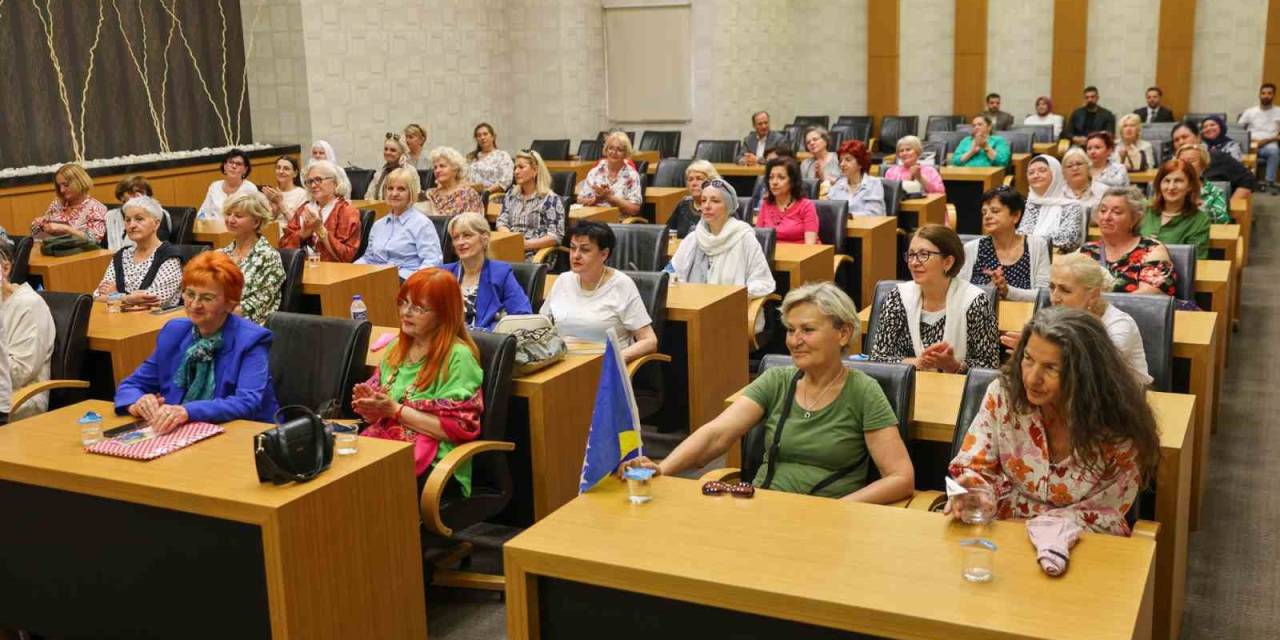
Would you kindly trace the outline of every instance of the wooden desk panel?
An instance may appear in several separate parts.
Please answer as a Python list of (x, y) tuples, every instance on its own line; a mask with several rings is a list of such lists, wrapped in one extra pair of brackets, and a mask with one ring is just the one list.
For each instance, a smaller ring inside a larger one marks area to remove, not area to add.
[(995, 167), (963, 167), (946, 166), (938, 168), (947, 190), (947, 201), (953, 203), (956, 208), (955, 230), (959, 233), (980, 234), (981, 230), (980, 196), (984, 192), (997, 187), (1004, 183), (1005, 169)]
[(898, 222), (896, 216), (858, 216), (849, 218), (847, 236), (861, 242), (861, 256), (859, 267), (861, 276), (858, 300), (854, 300), (855, 306), (869, 304), (871, 295), (878, 281), (896, 279), (897, 251), (897, 238), (896, 234)]
[(687, 346), (684, 353), (674, 353), (662, 348), (658, 349), (673, 356), (673, 366), (680, 366), (680, 359), (685, 361), (689, 408), (688, 415), (690, 433), (720, 414), (723, 398), (746, 385), (749, 379), (748, 363), (747, 302), (746, 288), (739, 286), (682, 283), (668, 288), (667, 304), (669, 327), (671, 322), (683, 324)]
[(330, 317), (350, 318), (350, 307), (353, 295), (362, 295), (368, 309), (370, 323), (377, 325), (396, 326), (399, 322), (395, 301), (400, 285), (397, 269), (391, 265), (369, 265), (329, 262), (321, 262), (313, 266), (308, 265), (303, 268), (303, 295), (319, 296), (322, 315)]
[(382, 200), (351, 200), (350, 203), (358, 209), (365, 209), (372, 210), (375, 215), (375, 220), (380, 219), (389, 213), (389, 207), (388, 203)]
[[(193, 228), (193, 235), (196, 242), (211, 245), (216, 249), (220, 249), (231, 244), (234, 239), (234, 235), (226, 229), (225, 224), (222, 220), (195, 220)], [(281, 222), (274, 221), (269, 223), (262, 228), (262, 234), (273, 246), (278, 247), (281, 235)]]
[(75, 293), (92, 294), (101, 281), (112, 258), (113, 252), (103, 249), (59, 257), (47, 256), (41, 253), (40, 242), (32, 246), (29, 266), (31, 274), (41, 276), (45, 290)]
[[(524, 236), (519, 233), (508, 231), (495, 230), (490, 233), (489, 255), (494, 259), (509, 262), (524, 262)], [(447, 241), (442, 238), (442, 242)]]
[(105, 302), (95, 302), (92, 306), (88, 329), (88, 346), (90, 350), (108, 354), (112, 367), (113, 378), (116, 385), (131, 374), (155, 350), (157, 333), (168, 321), (185, 317), (185, 310), (177, 309), (163, 315), (154, 315), (148, 312), (108, 312)]
[(946, 224), (946, 211), (947, 197), (943, 194), (929, 194), (921, 198), (914, 198), (902, 200), (899, 204), (899, 213), (905, 212), (917, 214), (917, 226), (922, 226), (926, 224)]
[(644, 198), (645, 202), (653, 204), (655, 209), (655, 220), (657, 224), (666, 224), (674, 210), (681, 200), (690, 195), (689, 189), (682, 187), (648, 187), (645, 191)]
[(1025, 153), (1016, 153), (1012, 155), (1011, 162), (1015, 177), (1014, 186), (1025, 198), (1028, 194), (1029, 188), (1026, 175), (1028, 166), (1033, 155)]
[(809, 245), (794, 243), (777, 243), (773, 266), (775, 271), (788, 273), (790, 285), (793, 289), (810, 282), (826, 282), (834, 280), (834, 248), (830, 245)]
[(599, 161), (583, 161), (575, 160), (559, 161), (549, 160), (544, 162), (551, 173), (560, 172), (571, 172), (575, 174), (575, 191), (577, 184), (582, 182), (590, 171)]
[(1049, 142), (1047, 143), (1033, 143), (1033, 147), (1034, 155), (1047, 154), (1056, 157), (1058, 156), (1058, 142)]
[(1147, 185), (1154, 181), (1157, 171), (1156, 169), (1149, 169), (1149, 170), (1134, 172), (1129, 172), (1128, 176), (1131, 184), (1136, 185)]

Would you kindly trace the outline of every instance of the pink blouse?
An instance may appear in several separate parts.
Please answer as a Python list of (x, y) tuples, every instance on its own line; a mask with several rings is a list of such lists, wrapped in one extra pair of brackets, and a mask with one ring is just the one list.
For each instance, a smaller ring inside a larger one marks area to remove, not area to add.
[(817, 233), (819, 229), (819, 221), (813, 201), (808, 199), (801, 199), (790, 204), (785, 211), (780, 211), (775, 204), (763, 199), (756, 220), (756, 226), (760, 228), (775, 228), (777, 242), (794, 243), (805, 243), (805, 232)]
[[(940, 194), (945, 193), (944, 183), (938, 171), (935, 167), (927, 165), (920, 165), (922, 182), (926, 192), (931, 194), (936, 193)], [(905, 181), (912, 180), (911, 174), (908, 168), (902, 165), (892, 165), (885, 172), (882, 177), (886, 179)]]

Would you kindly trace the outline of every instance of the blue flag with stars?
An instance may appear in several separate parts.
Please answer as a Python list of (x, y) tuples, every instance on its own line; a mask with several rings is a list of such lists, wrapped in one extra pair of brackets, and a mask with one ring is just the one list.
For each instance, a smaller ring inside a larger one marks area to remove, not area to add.
[(580, 493), (587, 491), (599, 481), (614, 472), (621, 462), (641, 455), (640, 421), (632, 387), (615, 334), (610, 329), (605, 351), (601, 376), (596, 395), (580, 481)]

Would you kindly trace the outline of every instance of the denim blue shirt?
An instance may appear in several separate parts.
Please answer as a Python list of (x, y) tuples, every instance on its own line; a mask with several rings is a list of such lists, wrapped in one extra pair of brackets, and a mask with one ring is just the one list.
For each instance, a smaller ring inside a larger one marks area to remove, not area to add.
[(442, 265), (443, 257), (440, 241), (435, 226), (426, 216), (413, 206), (400, 215), (389, 214), (376, 221), (371, 229), (367, 251), (354, 263), (376, 265), (393, 264), (398, 268), (399, 276), (403, 281), (416, 271), (423, 268)]

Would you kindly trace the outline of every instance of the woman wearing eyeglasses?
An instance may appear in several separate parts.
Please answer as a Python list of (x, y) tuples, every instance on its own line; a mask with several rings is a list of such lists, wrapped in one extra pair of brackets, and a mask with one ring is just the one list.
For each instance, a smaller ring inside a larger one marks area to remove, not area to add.
[(342, 170), (329, 161), (321, 160), (307, 166), (305, 183), (312, 199), (299, 207), (290, 220), (280, 241), (280, 248), (304, 248), (318, 253), (322, 261), (337, 262), (353, 262), (360, 245), (360, 215), (358, 210), (346, 200), (350, 190), (350, 184)]
[(931, 224), (922, 227), (914, 234), (904, 257), (913, 281), (900, 283), (891, 290), (881, 309), (880, 326), (870, 350), (870, 359), (885, 362), (903, 362), (922, 370), (964, 374), (971, 367), (996, 368), (999, 364), (999, 348), (997, 324), (993, 305), (982, 289), (958, 277), (965, 262), (965, 250), (956, 233), (943, 225)]
[(270, 422), (277, 407), (268, 362), (272, 333), (249, 320), (232, 313), (240, 302), (244, 281), (242, 273), (229, 256), (221, 251), (202, 252), (187, 263), (182, 275), (182, 297), (187, 317), (169, 321), (159, 332), (155, 350), (130, 376), (120, 383), (114, 398), (116, 414), (128, 414), (148, 422), (159, 435), (190, 422), (222, 423), (240, 419)]
[(197, 214), (200, 219), (221, 219), (222, 208), (229, 197), (258, 192), (257, 186), (247, 179), (251, 171), (251, 163), (247, 155), (239, 149), (231, 149), (224, 154), (221, 171), (225, 178), (211, 183)]
[(577, 201), (585, 206), (610, 206), (617, 207), (624, 217), (636, 215), (640, 212), (643, 197), (640, 186), (640, 176), (629, 161), (633, 152), (630, 139), (625, 132), (615, 131), (607, 136), (604, 143), (604, 157), (590, 172), (577, 189)]
[(383, 150), (384, 165), (378, 168), (374, 174), (364, 194), (364, 200), (383, 200), (386, 180), (388, 175), (394, 170), (403, 166), (408, 166), (408, 148), (398, 134), (387, 133), (384, 143)]
[[(386, 348), (385, 357), (370, 380), (354, 386), (352, 404), (354, 411), (371, 424), (360, 435), (413, 443), (415, 468), (421, 486), (430, 468), (458, 445), (475, 439), (479, 434), (483, 403), (482, 392), (483, 372), (479, 363), (479, 351), (469, 334), (463, 319), (463, 296), (457, 281), (449, 271), (434, 267), (420, 270), (403, 283), (397, 297), (400, 321), (399, 334)], [(463, 496), (470, 496), (471, 464), (461, 464), (453, 476)]]

